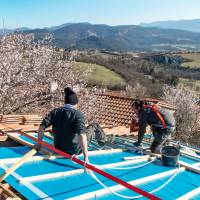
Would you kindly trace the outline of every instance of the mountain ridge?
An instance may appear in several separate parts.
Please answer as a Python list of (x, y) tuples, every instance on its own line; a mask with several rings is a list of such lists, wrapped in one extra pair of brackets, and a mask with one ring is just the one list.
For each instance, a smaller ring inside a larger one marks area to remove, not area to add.
[(185, 30), (195, 32), (199, 32), (200, 34), (200, 19), (193, 19), (191, 20), (170, 20), (162, 21), (158, 21), (147, 23), (141, 23), (138, 25), (145, 27), (155, 27), (171, 29)]
[(111, 26), (103, 24), (92, 24), (84, 22), (82, 23), (69, 23), (63, 24), (59, 26), (49, 27), (41, 29), (25, 29), (22, 33), (33, 33), (36, 35), (36, 39), (40, 39), (44, 37), (45, 34), (50, 33), (54, 34), (54, 44), (56, 47), (68, 49), (99, 49), (117, 51), (123, 52), (132, 51), (179, 51), (186, 50), (195, 51), (200, 50), (200, 33), (193, 32), (182, 30), (166, 29), (150, 27), (145, 27), (134, 25), (127, 25)]

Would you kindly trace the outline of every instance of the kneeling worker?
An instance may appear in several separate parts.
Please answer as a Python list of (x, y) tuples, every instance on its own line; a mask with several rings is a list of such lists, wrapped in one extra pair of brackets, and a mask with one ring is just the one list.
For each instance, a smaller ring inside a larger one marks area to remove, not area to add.
[(46, 128), (52, 125), (52, 130), (54, 134), (54, 144), (56, 148), (71, 155), (76, 154), (83, 152), (85, 162), (89, 162), (88, 161), (87, 139), (85, 127), (85, 122), (84, 115), (78, 109), (77, 111), (78, 98), (76, 94), (71, 88), (68, 87), (64, 89), (65, 95), (65, 103), (63, 107), (57, 108), (53, 110), (48, 114), (46, 116), (41, 123), (38, 132), (38, 140), (42, 142), (43, 135)]
[(152, 105), (144, 101), (138, 100), (134, 100), (134, 101), (132, 105), (133, 110), (137, 116), (138, 118), (139, 127), (138, 134), (138, 141), (133, 144), (136, 146), (140, 146), (142, 142), (147, 125), (150, 125), (151, 127), (154, 138), (150, 148), (151, 152), (159, 154), (162, 146), (175, 130), (175, 124), (174, 111), (169, 110), (158, 106), (154, 104)]

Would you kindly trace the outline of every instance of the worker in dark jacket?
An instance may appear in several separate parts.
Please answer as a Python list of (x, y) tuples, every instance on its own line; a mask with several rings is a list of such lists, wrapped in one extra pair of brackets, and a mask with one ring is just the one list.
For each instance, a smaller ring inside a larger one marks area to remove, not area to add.
[(76, 94), (71, 88), (68, 87), (64, 89), (65, 95), (65, 103), (63, 107), (57, 108), (51, 111), (43, 120), (40, 125), (38, 132), (38, 140), (41, 141), (43, 137), (44, 132), (46, 128), (52, 125), (52, 130), (54, 134), (54, 144), (56, 148), (67, 153), (71, 155), (76, 154), (83, 152), (85, 162), (88, 162), (87, 137), (86, 138), (85, 121), (84, 116), (79, 110), (78, 111), (76, 106), (78, 103), (78, 98)]
[(151, 127), (154, 138), (150, 148), (152, 153), (160, 153), (160, 150), (162, 146), (175, 130), (175, 124), (174, 111), (164, 108), (160, 107), (156, 105), (155, 104), (151, 105), (146, 102), (138, 100), (135, 100), (132, 105), (133, 110), (138, 117), (138, 123), (139, 127), (138, 136), (138, 140), (139, 141), (135, 142), (135, 146), (140, 146), (142, 142), (147, 125), (150, 125)]

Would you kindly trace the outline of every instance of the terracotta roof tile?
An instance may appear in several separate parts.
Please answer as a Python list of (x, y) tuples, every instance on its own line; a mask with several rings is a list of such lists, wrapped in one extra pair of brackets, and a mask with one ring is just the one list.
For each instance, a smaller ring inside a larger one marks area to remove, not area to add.
[[(98, 113), (97, 120), (101, 125), (109, 126), (113, 127), (112, 130), (107, 128), (106, 130), (108, 135), (109, 134), (125, 134), (123, 135), (129, 134), (131, 121), (133, 117), (133, 114), (131, 106), (134, 99), (130, 97), (120, 96), (115, 95), (111, 94), (101, 94), (103, 95), (98, 95), (97, 100), (97, 101), (101, 107), (101, 108)], [(40, 123), (42, 119), (42, 117), (37, 115), (0, 115), (0, 121), (3, 123), (9, 124), (10, 126), (14, 128), (18, 127), (24, 129), (28, 129), (35, 128), (35, 130)], [(145, 99), (149, 101), (152, 100), (153, 102), (157, 102), (160, 100), (150, 99)], [(0, 125), (0, 129), (3, 129), (3, 126)], [(137, 130), (137, 127), (134, 127), (134, 130)]]
[(98, 113), (98, 117), (97, 118), (99, 122), (107, 124), (111, 124), (115, 126), (129, 126), (131, 120), (133, 116), (131, 106), (133, 99), (129, 97), (118, 96), (113, 94), (103, 94), (97, 98), (101, 98), (103, 101), (104, 108), (106, 108), (107, 109), (102, 109), (102, 112)]

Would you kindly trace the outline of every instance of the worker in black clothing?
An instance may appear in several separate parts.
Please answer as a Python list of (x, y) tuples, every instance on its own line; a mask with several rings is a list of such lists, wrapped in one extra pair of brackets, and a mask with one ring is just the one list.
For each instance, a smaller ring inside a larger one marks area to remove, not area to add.
[(42, 121), (39, 128), (38, 133), (38, 141), (42, 141), (43, 136), (46, 128), (52, 125), (52, 130), (54, 134), (54, 144), (56, 148), (67, 153), (71, 155), (76, 154), (83, 152), (85, 162), (88, 162), (87, 138), (86, 133), (85, 126), (85, 122), (84, 115), (78, 109), (77, 111), (78, 98), (76, 94), (71, 88), (68, 87), (64, 89), (65, 95), (65, 103), (63, 107), (57, 108), (53, 110), (48, 114), (46, 116)]
[(138, 141), (134, 143), (135, 146), (139, 146), (143, 143), (142, 142), (147, 125), (150, 125), (151, 127), (154, 138), (150, 148), (152, 153), (160, 153), (160, 151), (162, 146), (175, 130), (175, 124), (174, 111), (155, 105), (156, 104), (151, 104), (147, 102), (138, 100), (135, 100), (132, 105), (133, 110), (134, 112), (138, 117), (138, 123), (139, 127), (138, 136)]

